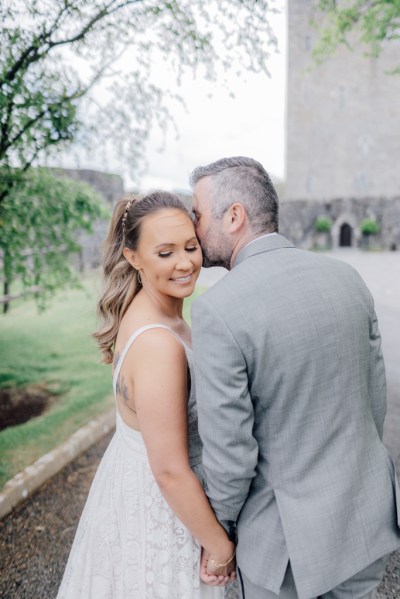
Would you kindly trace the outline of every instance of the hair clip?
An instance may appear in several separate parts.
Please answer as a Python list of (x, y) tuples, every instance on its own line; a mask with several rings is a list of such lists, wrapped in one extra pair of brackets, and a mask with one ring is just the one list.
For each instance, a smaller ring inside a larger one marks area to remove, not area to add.
[(134, 202), (136, 198), (132, 198), (132, 199), (128, 201), (122, 218), (122, 226), (123, 230), (125, 230), (127, 214), (128, 214), (129, 210)]

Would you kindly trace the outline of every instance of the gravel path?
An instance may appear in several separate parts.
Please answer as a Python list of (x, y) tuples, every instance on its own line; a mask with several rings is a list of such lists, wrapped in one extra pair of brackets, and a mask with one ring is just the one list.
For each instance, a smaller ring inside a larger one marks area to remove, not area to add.
[(46, 483), (30, 498), (8, 516), (0, 522), (0, 599), (52, 599), (56, 596), (74, 536), (75, 530), (92, 480), (100, 460), (111, 438), (112, 433), (106, 436), (75, 461)]
[[(0, 599), (54, 599), (61, 579), (77, 525), (91, 482), (101, 458), (113, 433), (106, 436), (39, 489), (35, 494), (0, 523)], [(391, 556), (384, 579), (380, 587), (378, 599), (400, 599), (400, 550)]]

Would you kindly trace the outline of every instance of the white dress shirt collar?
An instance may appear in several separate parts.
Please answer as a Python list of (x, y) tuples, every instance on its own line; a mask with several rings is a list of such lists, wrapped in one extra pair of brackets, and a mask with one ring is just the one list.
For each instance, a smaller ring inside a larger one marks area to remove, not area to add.
[(249, 242), (239, 250), (241, 251), (253, 243), (261, 239), (274, 235), (278, 235), (278, 233), (277, 232), (273, 232), (271, 233), (263, 234)]

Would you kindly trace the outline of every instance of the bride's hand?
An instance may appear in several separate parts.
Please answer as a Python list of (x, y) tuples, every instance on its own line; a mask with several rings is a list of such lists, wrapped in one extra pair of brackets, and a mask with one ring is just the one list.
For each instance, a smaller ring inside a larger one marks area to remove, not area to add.
[(236, 577), (235, 571), (230, 574), (215, 572), (217, 573), (210, 573), (211, 568), (209, 562), (210, 554), (202, 547), (201, 557), (200, 572), (200, 577), (203, 582), (211, 586), (223, 586), (227, 584), (230, 580), (234, 580)]
[(222, 553), (215, 554), (206, 554), (207, 565), (206, 568), (206, 573), (210, 576), (214, 576), (220, 578), (222, 577), (224, 581), (223, 585), (230, 580), (236, 580), (236, 570), (235, 547), (230, 541), (227, 550)]

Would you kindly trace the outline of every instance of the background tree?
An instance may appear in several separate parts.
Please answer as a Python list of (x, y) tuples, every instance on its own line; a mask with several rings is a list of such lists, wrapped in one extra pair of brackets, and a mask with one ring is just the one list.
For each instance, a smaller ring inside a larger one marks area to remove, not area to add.
[[(0, 249), (2, 254), (3, 290), (5, 296), (10, 293), (11, 282), (18, 280), (22, 288), (34, 291), (41, 307), (49, 295), (59, 288), (68, 285), (79, 285), (79, 280), (70, 258), (81, 250), (77, 238), (77, 233), (82, 231), (91, 232), (93, 223), (99, 218), (108, 216), (108, 212), (101, 199), (89, 185), (64, 178), (55, 178), (48, 169), (35, 168), (28, 171), (25, 177), (25, 185), (16, 187), (12, 196), (5, 199), (2, 206)], [(4, 312), (8, 307), (8, 302), (4, 301)]]
[[(90, 223), (97, 206), (93, 195), (76, 184), (55, 180), (48, 172), (30, 169), (74, 142), (101, 147), (112, 141), (119, 156), (127, 159), (133, 173), (143, 154), (143, 147), (153, 124), (165, 127), (169, 119), (168, 103), (170, 99), (178, 99), (177, 91), (180, 78), (185, 70), (190, 69), (209, 79), (216, 78), (219, 67), (235, 69), (238, 74), (249, 71), (268, 71), (266, 63), (275, 38), (268, 22), (268, 11), (273, 10), (267, 0), (221, 0), (206, 3), (196, 0), (0, 0), (0, 256), (4, 269), (4, 286), (7, 295), (12, 280), (19, 275), (25, 287), (33, 286), (48, 291), (73, 279), (68, 255), (78, 249), (72, 233), (81, 228), (90, 229)], [(157, 83), (153, 70), (160, 61), (176, 75), (165, 90)]]
[[(323, 59), (333, 52), (338, 45), (343, 44), (351, 47), (354, 41), (361, 42), (367, 45), (370, 54), (378, 56), (384, 43), (400, 39), (400, 0), (351, 0), (342, 4), (332, 0), (319, 0), (318, 8), (327, 18), (323, 23), (321, 39), (315, 51), (315, 56), (319, 59)], [(394, 72), (400, 73), (400, 63)]]
[[(55, 149), (62, 149), (74, 140), (99, 144), (112, 139), (120, 155), (127, 157), (132, 168), (136, 167), (142, 153), (143, 145), (153, 122), (165, 127), (168, 113), (165, 97), (176, 97), (177, 83), (185, 68), (199, 69), (202, 76), (215, 78), (217, 63), (228, 69), (233, 66), (236, 72), (267, 70), (266, 61), (275, 39), (268, 22), (269, 2), (264, 0), (222, 0), (206, 3), (196, 0), (0, 0), (0, 164), (2, 175), (0, 182), (0, 202), (4, 199), (26, 170)], [(167, 91), (150, 80), (154, 63), (160, 59), (173, 68), (177, 81), (172, 81)], [(100, 80), (110, 79), (105, 101), (97, 94)], [(123, 54), (131, 67), (124, 74), (119, 70)]]

